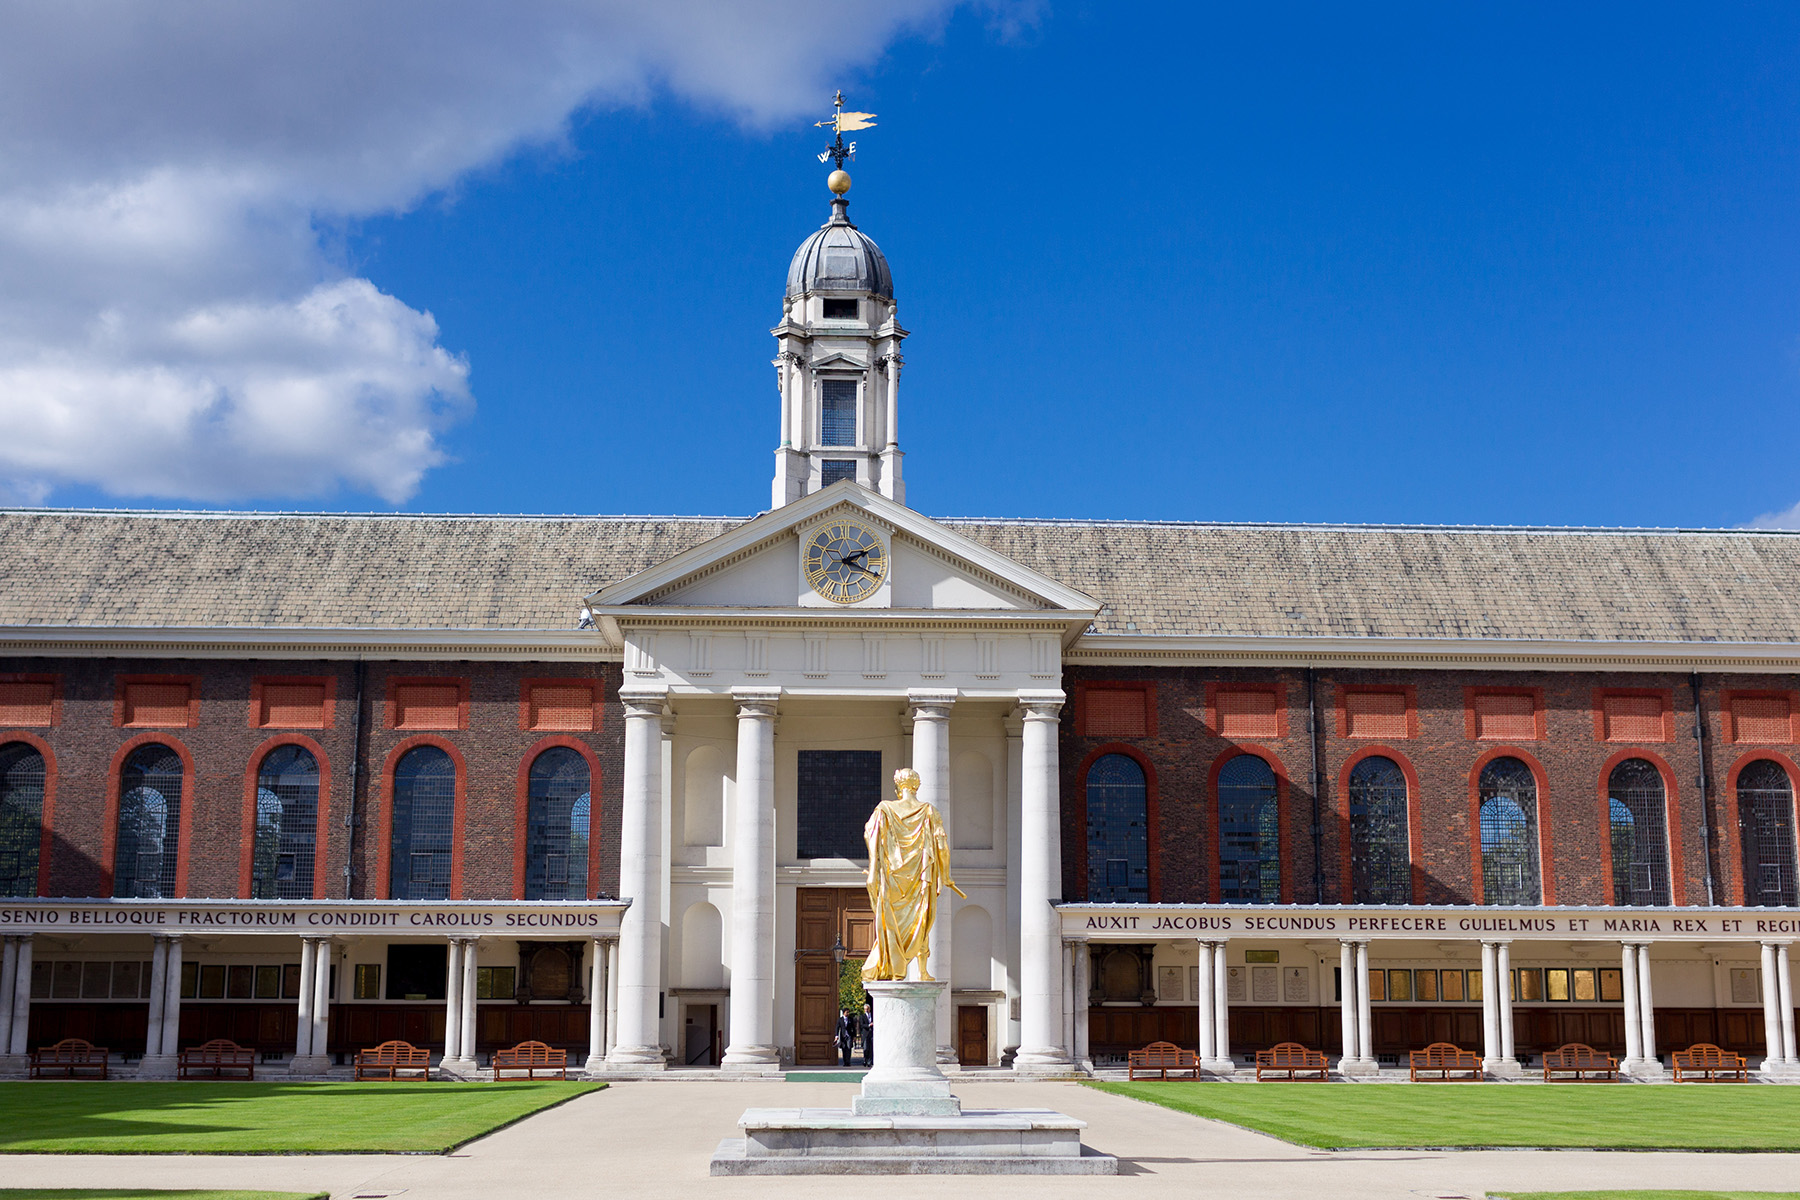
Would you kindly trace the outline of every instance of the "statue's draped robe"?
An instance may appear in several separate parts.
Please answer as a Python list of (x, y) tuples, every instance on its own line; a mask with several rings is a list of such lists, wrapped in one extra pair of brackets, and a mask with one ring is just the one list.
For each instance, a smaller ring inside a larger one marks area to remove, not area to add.
[(941, 816), (934, 807), (915, 799), (882, 801), (872, 813), (864, 829), (870, 864), (867, 885), (875, 918), (874, 944), (861, 972), (865, 981), (905, 979), (910, 961), (925, 958), (940, 888), (950, 880), (950, 849)]

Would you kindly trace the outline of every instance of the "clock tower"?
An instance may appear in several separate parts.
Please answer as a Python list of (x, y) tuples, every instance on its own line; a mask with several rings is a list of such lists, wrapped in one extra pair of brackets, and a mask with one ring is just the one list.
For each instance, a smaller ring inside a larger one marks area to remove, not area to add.
[(890, 268), (880, 248), (851, 222), (847, 214), (850, 176), (840, 168), (827, 179), (833, 194), (830, 219), (798, 248), (788, 271), (781, 323), (771, 331), (779, 343), (776, 358), (781, 400), (781, 422), (770, 506), (776, 509), (843, 479), (851, 479), (896, 501), (905, 503), (898, 438), (897, 397), (902, 361), (899, 348), (907, 333), (897, 322)]

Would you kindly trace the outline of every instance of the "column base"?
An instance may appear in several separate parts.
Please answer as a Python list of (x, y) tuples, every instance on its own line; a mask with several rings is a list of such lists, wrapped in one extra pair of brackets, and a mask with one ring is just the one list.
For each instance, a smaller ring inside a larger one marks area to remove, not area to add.
[(1619, 1068), (1622, 1075), (1635, 1080), (1659, 1080), (1665, 1077), (1666, 1071), (1659, 1059), (1651, 1058), (1627, 1058), (1620, 1061)]
[(0, 1054), (0, 1078), (28, 1078), (30, 1065), (30, 1055)]
[(1339, 1060), (1337, 1070), (1343, 1078), (1373, 1078), (1379, 1075), (1379, 1066), (1375, 1059), (1369, 1058), (1354, 1058), (1344, 1057)]
[(1067, 1077), (1080, 1074), (1080, 1067), (1058, 1047), (1043, 1048), (1022, 1048), (1015, 1054), (1012, 1066), (1014, 1073), (1021, 1076), (1042, 1077)]
[(940, 1045), (935, 1048), (935, 1060), (941, 1066), (958, 1065), (960, 1060), (956, 1047)]
[(727, 1048), (719, 1068), (723, 1074), (742, 1074), (759, 1075), (779, 1072), (781, 1068), (780, 1047), (772, 1045), (760, 1045), (734, 1046)]
[(1208, 1057), (1199, 1058), (1199, 1063), (1202, 1073), (1216, 1076), (1227, 1077), (1234, 1076), (1238, 1068), (1238, 1064), (1230, 1058)]
[(1512, 1057), (1500, 1057), (1483, 1060), (1483, 1071), (1487, 1077), (1498, 1080), (1514, 1080), (1523, 1078), (1524, 1071), (1517, 1059)]
[(659, 1046), (615, 1046), (599, 1070), (589, 1072), (591, 1078), (625, 1079), (659, 1075), (668, 1070), (668, 1062)]
[(330, 1055), (297, 1055), (289, 1061), (288, 1073), (295, 1076), (319, 1077), (327, 1075), (332, 1065), (332, 1061)]
[(474, 1058), (460, 1057), (442, 1059), (437, 1067), (440, 1077), (463, 1080), (482, 1079), (482, 1072)]
[(1755, 1073), (1766, 1082), (1777, 1083), (1800, 1083), (1800, 1061), (1780, 1059), (1765, 1059)]
[(158, 1055), (145, 1055), (140, 1061), (136, 1077), (141, 1080), (156, 1079), (173, 1079), (177, 1078), (178, 1059), (176, 1055)]

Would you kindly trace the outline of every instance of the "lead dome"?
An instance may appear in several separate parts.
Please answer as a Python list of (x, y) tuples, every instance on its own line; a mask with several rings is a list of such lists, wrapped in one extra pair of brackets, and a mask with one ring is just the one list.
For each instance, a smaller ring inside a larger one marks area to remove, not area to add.
[(839, 196), (831, 201), (832, 213), (830, 219), (797, 249), (787, 275), (786, 296), (791, 299), (817, 291), (858, 291), (889, 300), (893, 298), (892, 276), (887, 259), (878, 246), (847, 219), (847, 199)]

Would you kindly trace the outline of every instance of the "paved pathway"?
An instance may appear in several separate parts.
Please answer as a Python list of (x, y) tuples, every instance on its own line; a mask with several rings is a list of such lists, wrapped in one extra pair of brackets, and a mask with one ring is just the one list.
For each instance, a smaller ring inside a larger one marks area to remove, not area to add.
[(1035, 1106), (1057, 1108), (1088, 1120), (1087, 1143), (1122, 1158), (1119, 1178), (1060, 1180), (1016, 1178), (711, 1179), (706, 1166), (719, 1139), (736, 1133), (735, 1119), (746, 1106), (843, 1106), (854, 1088), (844, 1083), (618, 1083), (511, 1127), (449, 1156), (3, 1156), (6, 1187), (190, 1187), (330, 1190), (334, 1199), (404, 1195), (407, 1200), (480, 1200), (516, 1196), (542, 1200), (605, 1197), (701, 1199), (760, 1196), (804, 1200), (878, 1191), (884, 1199), (979, 1194), (983, 1200), (1140, 1197), (1480, 1197), (1487, 1191), (1638, 1187), (1770, 1190), (1800, 1188), (1800, 1155), (1526, 1151), (1480, 1152), (1314, 1151), (1221, 1124), (1070, 1084), (957, 1083), (966, 1107)]

